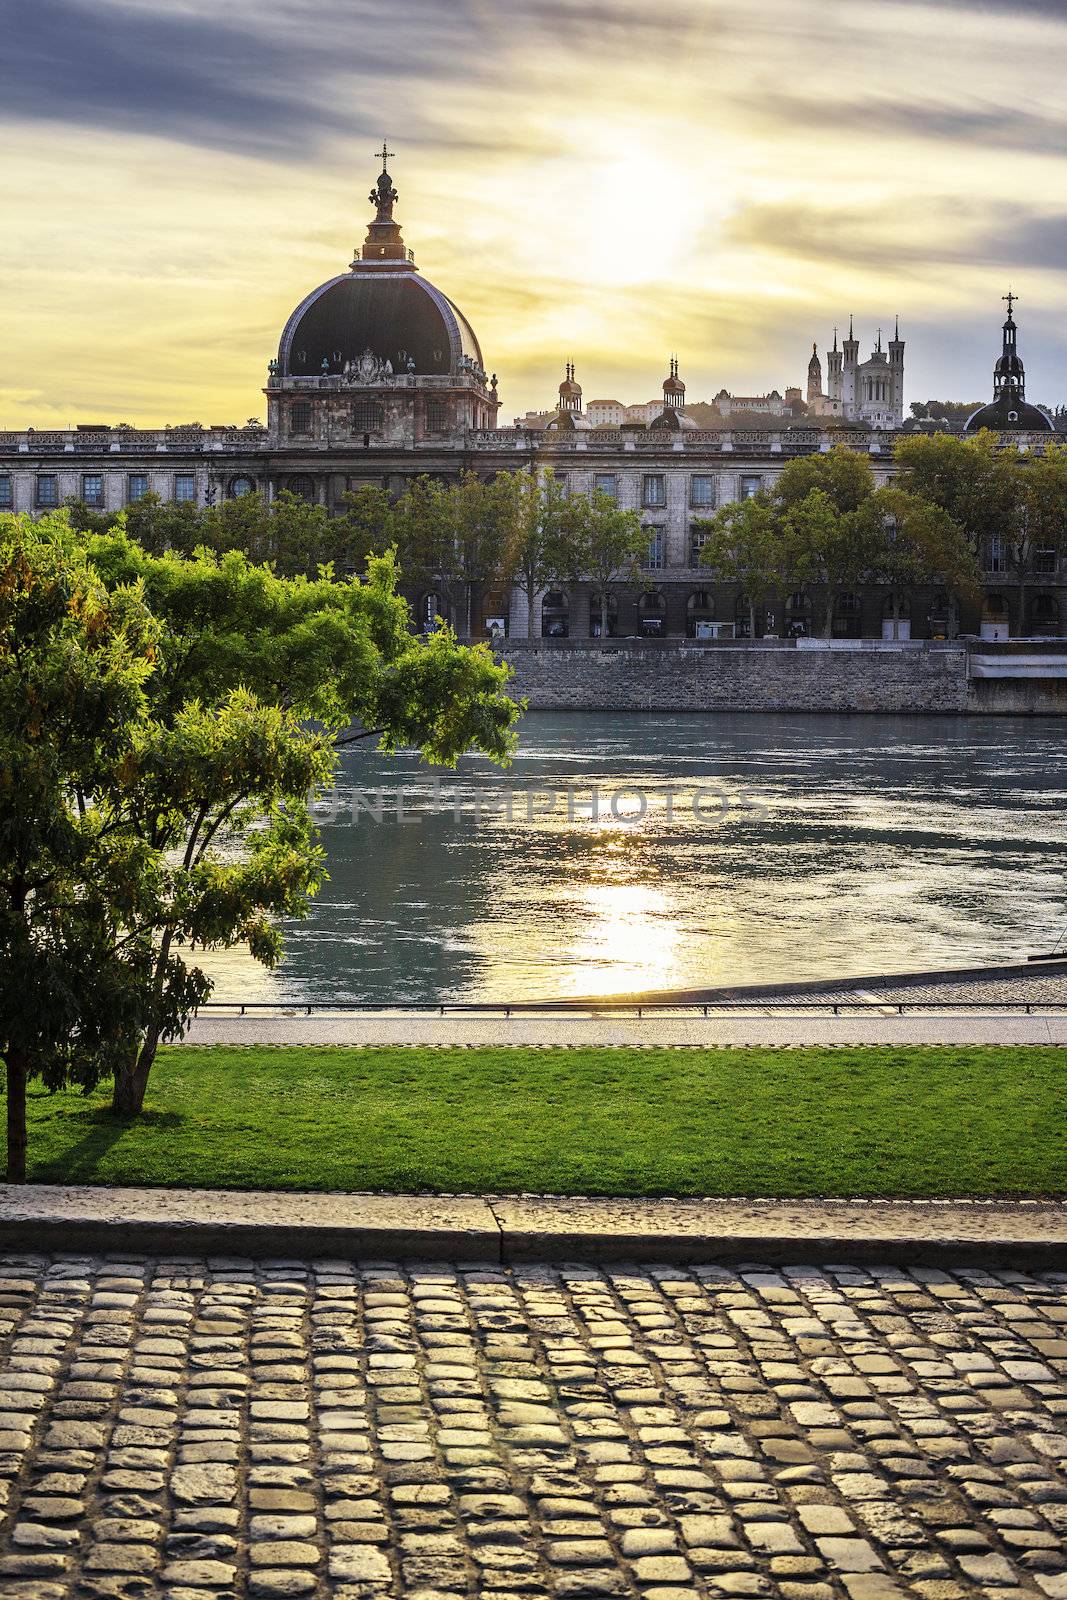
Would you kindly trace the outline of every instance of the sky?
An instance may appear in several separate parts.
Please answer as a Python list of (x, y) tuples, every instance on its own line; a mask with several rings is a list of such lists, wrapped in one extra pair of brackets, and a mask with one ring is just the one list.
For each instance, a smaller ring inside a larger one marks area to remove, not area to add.
[(288, 314), (312, 287), (345, 268), (366, 227), (382, 135), (389, 141), (398, 217), (422, 271), (465, 311), (500, 382), (503, 419), (551, 404), (568, 359), (589, 398), (652, 399), (676, 351), (690, 401), (804, 383), (813, 340), (822, 352), (853, 314), (863, 355), (899, 313), (906, 349), (906, 399), (988, 399), (1008, 285), (1020, 295), (1017, 317), (1031, 400), (1067, 402), (1067, 106), (1066, 0), (669, 0), (201, 0), (1, 0), (0, 273), (5, 301), (0, 427), (239, 422), (263, 416), (266, 367)]

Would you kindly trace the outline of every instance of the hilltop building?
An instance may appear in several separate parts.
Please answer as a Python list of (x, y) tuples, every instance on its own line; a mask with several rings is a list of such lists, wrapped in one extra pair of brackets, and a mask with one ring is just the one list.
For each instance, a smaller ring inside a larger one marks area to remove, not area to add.
[[(695, 424), (674, 356), (659, 399), (634, 407), (603, 399), (584, 408), (581, 386), (569, 361), (553, 408), (512, 428), (498, 427), (499, 395), (473, 328), (453, 299), (420, 274), (394, 214), (397, 201), (384, 150), (365, 239), (350, 266), (304, 296), (286, 323), (267, 374), (267, 426), (138, 429), (106, 425), (0, 432), (0, 510), (41, 512), (75, 498), (99, 510), (118, 511), (147, 495), (203, 506), (257, 491), (268, 501), (285, 491), (333, 511), (343, 511), (347, 492), (371, 484), (398, 495), (419, 475), (452, 482), (471, 470), (487, 479), (502, 471), (554, 472), (572, 494), (598, 489), (638, 514), (649, 536), (643, 584), (613, 583), (608, 598), (608, 632), (622, 636), (711, 638), (746, 633), (751, 612), (745, 595), (700, 562), (708, 521), (719, 507), (771, 487), (787, 460), (841, 444), (868, 455), (878, 485), (891, 480), (896, 427), (902, 418), (904, 351), (899, 335), (862, 363), (854, 334), (828, 352), (826, 388), (817, 349), (807, 372), (810, 415), (798, 418), (788, 412), (799, 391), (742, 397), (721, 393), (714, 427)], [(984, 608), (961, 614), (936, 586), (913, 594), (905, 624), (917, 638), (971, 630), (1014, 609), (1013, 587), (1025, 596), (1025, 630), (1060, 635), (1067, 612), (1067, 576), (1058, 557), (1023, 589), (1012, 576), (1002, 548), (985, 552), (988, 587)], [(600, 597), (588, 582), (556, 584), (537, 600), (531, 616), (519, 592), (488, 585), (474, 605), (474, 618), (501, 618), (511, 636), (590, 638), (600, 626)], [(1010, 306), (992, 406), (981, 408), (971, 424), (999, 428), (1010, 441), (1038, 447), (1051, 435), (1049, 418), (1027, 403)], [(768, 598), (757, 614), (757, 633), (784, 636), (818, 632), (826, 608), (818, 585)], [(878, 637), (892, 612), (884, 585), (838, 597), (835, 637)], [(419, 626), (451, 612), (445, 584), (430, 581), (410, 591)]]

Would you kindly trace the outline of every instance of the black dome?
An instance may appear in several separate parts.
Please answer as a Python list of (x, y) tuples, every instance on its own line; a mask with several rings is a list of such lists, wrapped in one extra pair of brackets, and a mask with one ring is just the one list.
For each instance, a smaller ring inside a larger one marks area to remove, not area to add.
[(390, 361), (395, 372), (438, 375), (456, 374), (464, 357), (483, 369), (481, 349), (470, 325), (449, 298), (405, 264), (356, 264), (353, 270), (327, 282), (308, 295), (287, 321), (279, 347), (279, 366), (282, 377), (316, 377), (324, 370), (340, 372), (348, 361), (358, 361), (368, 348), (380, 362)]
[(1045, 412), (1006, 390), (992, 402), (978, 409), (968, 418), (965, 429), (968, 433), (986, 429), (1002, 432), (1054, 432), (1054, 424)]

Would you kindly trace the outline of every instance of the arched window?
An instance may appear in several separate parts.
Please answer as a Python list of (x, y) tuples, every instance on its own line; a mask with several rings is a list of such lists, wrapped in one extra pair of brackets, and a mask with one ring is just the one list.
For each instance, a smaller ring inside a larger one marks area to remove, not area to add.
[(383, 424), (383, 413), (381, 405), (373, 399), (361, 399), (354, 404), (352, 414), (352, 430), (354, 434), (381, 432)]
[(295, 475), (289, 478), (285, 486), (290, 493), (309, 502), (314, 502), (316, 497), (315, 484), (309, 476), (301, 475)]
[[(598, 639), (601, 635), (601, 597), (599, 593), (592, 592), (589, 600), (590, 610), (590, 622), (589, 627), (590, 637)], [(615, 636), (617, 632), (617, 622), (618, 604), (617, 597), (610, 594), (607, 598), (607, 634), (610, 638)]]
[(751, 609), (749, 599), (746, 593), (742, 592), (737, 595), (735, 606), (735, 638), (747, 638), (751, 636)]
[(440, 624), (448, 620), (447, 606), (441, 595), (436, 591), (429, 591), (422, 596), (418, 611), (418, 622), (420, 631), (426, 633), (434, 632)]
[(642, 637), (660, 637), (665, 633), (666, 615), (666, 603), (663, 596), (657, 591), (651, 591), (641, 595), (638, 605), (639, 630)]
[(558, 590), (551, 590), (543, 597), (541, 611), (541, 637), (554, 638), (568, 637), (569, 632), (569, 599), (565, 592)]
[(786, 606), (785, 619), (786, 635), (793, 638), (806, 637), (811, 633), (811, 601), (804, 591), (795, 591), (790, 596)]
[(310, 435), (312, 431), (313, 412), (311, 404), (306, 401), (297, 401), (290, 406), (290, 432), (295, 435)]
[(1008, 609), (1005, 594), (998, 592), (993, 592), (986, 595), (984, 605), (984, 616), (990, 621), (1003, 621), (1007, 619)]
[(834, 605), (832, 634), (834, 638), (859, 638), (861, 634), (861, 609), (858, 597), (852, 591), (844, 591), (837, 596)]
[(238, 476), (231, 480), (229, 486), (229, 493), (231, 498), (241, 498), (254, 493), (256, 489), (255, 481), (251, 477), (245, 476)]
[(714, 608), (708, 590), (699, 590), (690, 594), (687, 601), (687, 613), (686, 628), (687, 636), (691, 638), (709, 637), (711, 632), (707, 625), (714, 619)]
[(1031, 631), (1036, 634), (1042, 634), (1058, 636), (1060, 632), (1060, 619), (1061, 613), (1059, 601), (1051, 594), (1040, 594), (1035, 596), (1031, 603), (1030, 613)]

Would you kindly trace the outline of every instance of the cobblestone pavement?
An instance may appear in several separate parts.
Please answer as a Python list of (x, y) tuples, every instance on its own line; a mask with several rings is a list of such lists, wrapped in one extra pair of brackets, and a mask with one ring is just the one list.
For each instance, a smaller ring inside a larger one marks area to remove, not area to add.
[(290, 1261), (59, 1258), (0, 1259), (3, 1378), (0, 1485), (7, 1493), (0, 1571), (4, 1600), (330, 1596), (340, 1600), (617, 1596), (780, 1596), (784, 1600), (960, 1600), (973, 1595), (1067, 1597), (1067, 1274), (804, 1267), (736, 1269), (457, 1268)]

